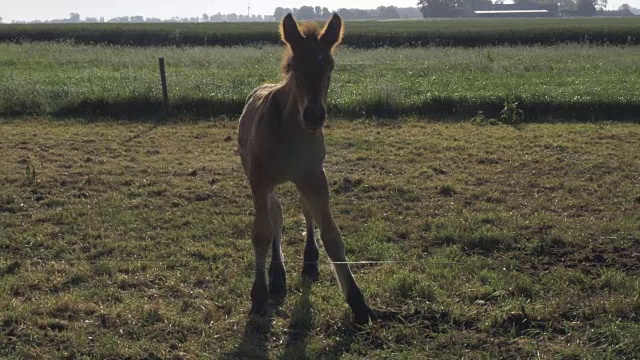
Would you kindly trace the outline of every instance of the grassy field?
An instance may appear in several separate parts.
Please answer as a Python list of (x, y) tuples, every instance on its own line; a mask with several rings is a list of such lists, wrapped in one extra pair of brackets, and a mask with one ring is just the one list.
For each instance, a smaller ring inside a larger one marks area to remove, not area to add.
[[(568, 42), (622, 44), (640, 44), (640, 18), (625, 18), (481, 19), (420, 20), (402, 21), (346, 21), (345, 45), (368, 48), (384, 46), (423, 46), (428, 45), (465, 46), (555, 44)], [(279, 43), (276, 22), (260, 23), (213, 23), (191, 24), (170, 23), (152, 24), (44, 24), (22, 25), (0, 25), (0, 41), (22, 42), (27, 41), (69, 41), (86, 44), (139, 45), (145, 46), (174, 45), (243, 45), (259, 43)]]
[(384, 122), (332, 121), (326, 132), (329, 152), (326, 167), (330, 180), (335, 217), (345, 236), (349, 260), (394, 260), (407, 262), (353, 266), (355, 275), (374, 309), (401, 313), (401, 319), (379, 322), (356, 330), (323, 253), (320, 282), (312, 286), (300, 282), (303, 223), (292, 186), (281, 189), (285, 212), (284, 250), (289, 276), (289, 298), (266, 319), (248, 319), (252, 258), (250, 241), (251, 199), (235, 152), (236, 122), (207, 122), (170, 124), (64, 121), (21, 118), (0, 121), (0, 190), (0, 357), (26, 359), (91, 358), (267, 358), (272, 359), (329, 358), (453, 358), (630, 359), (640, 358), (640, 178), (640, 127), (635, 124), (533, 124), (516, 127), (432, 123), (422, 119)]
[[(547, 47), (433, 48), (383, 48), (366, 50), (343, 47), (336, 55), (337, 64), (329, 96), (330, 113), (344, 117), (386, 117), (402, 115), (436, 115), (469, 119), (480, 111), (493, 118), (503, 109), (505, 101), (518, 103), (526, 122), (554, 118), (598, 120), (637, 120), (640, 107), (640, 46), (602, 46), (573, 44)], [(278, 81), (282, 46), (246, 47), (158, 47), (78, 46), (58, 43), (6, 44), (0, 46), (0, 115), (102, 116), (137, 117), (159, 114), (162, 108), (157, 61), (158, 56), (166, 58), (170, 98), (173, 113), (192, 116), (238, 115), (250, 90), (262, 83)]]

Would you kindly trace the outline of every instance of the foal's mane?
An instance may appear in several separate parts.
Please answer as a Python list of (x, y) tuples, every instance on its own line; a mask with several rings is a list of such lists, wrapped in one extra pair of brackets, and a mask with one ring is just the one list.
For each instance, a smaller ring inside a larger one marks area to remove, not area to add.
[[(298, 29), (304, 38), (317, 40), (320, 36), (322, 31), (319, 27), (315, 22), (306, 22), (298, 25)], [(285, 77), (291, 74), (293, 70), (293, 60), (292, 62), (293, 55), (291, 47), (288, 43), (285, 48), (285, 52), (283, 58), (281, 68), (282, 73)], [(284, 33), (283, 32), (281, 24), (280, 34)]]
[(299, 29), (301, 33), (305, 38), (309, 38), (309, 37), (313, 38), (318, 39), (321, 30), (315, 22), (306, 22), (301, 24), (300, 23)]

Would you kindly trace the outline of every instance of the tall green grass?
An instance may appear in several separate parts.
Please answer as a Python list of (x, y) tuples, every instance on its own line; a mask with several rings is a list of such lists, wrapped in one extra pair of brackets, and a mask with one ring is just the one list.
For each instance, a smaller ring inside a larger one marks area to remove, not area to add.
[[(583, 18), (555, 19), (465, 19), (443, 20), (379, 21), (350, 21), (346, 23), (347, 29), (344, 41), (346, 45), (357, 47), (444, 45), (449, 46), (463, 46), (556, 44), (565, 42), (623, 44), (640, 44), (640, 18)], [(243, 45), (259, 43), (279, 43), (276, 23), (205, 23), (197, 24), (163, 23), (159, 24), (44, 24), (22, 25), (0, 25), (0, 42), (49, 41), (62, 40), (85, 44), (139, 45), (144, 46), (179, 45)]]
[[(548, 117), (591, 119), (636, 120), (640, 107), (640, 48), (631, 46), (573, 45), (544, 47), (440, 48), (383, 48), (368, 50), (343, 47), (336, 54), (336, 68), (329, 96), (329, 109), (332, 116), (353, 117), (372, 117), (410, 115), (434, 115), (472, 117), (481, 111), (488, 116), (498, 116), (507, 103), (516, 105), (527, 121)], [(83, 116), (107, 115), (136, 117), (159, 114), (162, 109), (157, 57), (166, 58), (170, 103), (174, 114), (201, 116), (239, 115), (248, 92), (262, 83), (280, 81), (279, 66), (282, 50), (281, 46), (245, 47), (163, 47), (77, 46), (64, 44), (43, 43), (39, 44), (0, 44), (0, 116), (26, 115)]]

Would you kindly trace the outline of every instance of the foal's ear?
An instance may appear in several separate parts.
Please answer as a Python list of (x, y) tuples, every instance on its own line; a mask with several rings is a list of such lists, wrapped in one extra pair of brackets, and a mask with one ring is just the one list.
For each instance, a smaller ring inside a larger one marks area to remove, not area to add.
[(280, 28), (280, 34), (283, 41), (291, 46), (295, 46), (303, 41), (303, 37), (298, 28), (298, 26), (291, 13), (288, 13), (283, 19)]
[(325, 26), (321, 33), (319, 39), (328, 47), (332, 49), (342, 41), (343, 35), (344, 30), (341, 18), (338, 14), (334, 13), (332, 17)]

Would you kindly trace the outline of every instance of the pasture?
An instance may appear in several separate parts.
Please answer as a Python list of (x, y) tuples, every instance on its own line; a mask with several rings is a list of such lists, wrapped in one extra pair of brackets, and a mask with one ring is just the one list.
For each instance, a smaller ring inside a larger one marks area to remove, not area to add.
[[(517, 102), (527, 121), (562, 119), (638, 121), (640, 103), (640, 47), (566, 44), (556, 46), (457, 48), (446, 47), (361, 49), (342, 47), (336, 54), (336, 67), (329, 95), (329, 111), (331, 115), (347, 118), (413, 116), (435, 116), (468, 120), (481, 111), (489, 117), (496, 117), (505, 105)], [(166, 58), (170, 101), (174, 115), (203, 117), (240, 115), (247, 94), (258, 84), (278, 81), (282, 46), (239, 47), (134, 47), (77, 45), (54, 43), (15, 44), (0, 43), (0, 115), (9, 116), (35, 115), (68, 116), (108, 116), (136, 118), (158, 115), (162, 110), (157, 58)]]
[(497, 358), (632, 359), (640, 356), (640, 178), (640, 127), (622, 123), (527, 124), (516, 127), (433, 122), (422, 119), (367, 121), (331, 120), (326, 131), (329, 151), (326, 168), (331, 183), (333, 212), (346, 238), (348, 259), (398, 262), (352, 266), (373, 309), (398, 312), (399, 319), (381, 320), (361, 329), (354, 328), (348, 308), (339, 294), (325, 255), (321, 255), (320, 282), (311, 286), (300, 282), (304, 224), (291, 186), (281, 190), (285, 214), (284, 249), (289, 275), (289, 296), (266, 320), (248, 319), (249, 293), (253, 267), (250, 241), (251, 199), (236, 153), (236, 121), (156, 123), (19, 117), (0, 121), (0, 190), (0, 357), (25, 359), (90, 358), (270, 358), (287, 359), (312, 358)]
[[(489, 359), (635, 359), (640, 357), (640, 109), (640, 65), (636, 19), (534, 19), (497, 21), (347, 22), (346, 46), (339, 49), (329, 95), (326, 164), (334, 216), (344, 235), (349, 259), (355, 276), (371, 307), (384, 316), (367, 326), (356, 328), (323, 251), (320, 258), (320, 281), (312, 285), (301, 281), (304, 223), (293, 186), (279, 189), (285, 217), (283, 248), (288, 274), (288, 297), (264, 318), (249, 317), (249, 293), (254, 269), (250, 230), (253, 215), (251, 195), (236, 152), (237, 120), (248, 92), (261, 83), (278, 81), (282, 47), (274, 45), (276, 24), (40, 25), (0, 26), (0, 273), (0, 358), (41, 359), (301, 359), (368, 358)], [(171, 117), (162, 117), (157, 57), (166, 58)]]

